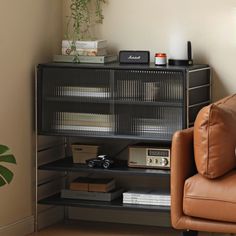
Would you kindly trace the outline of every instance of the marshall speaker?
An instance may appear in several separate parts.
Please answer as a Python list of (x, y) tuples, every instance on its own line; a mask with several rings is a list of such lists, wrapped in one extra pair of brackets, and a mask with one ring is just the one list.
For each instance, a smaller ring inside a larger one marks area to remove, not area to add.
[(119, 62), (122, 64), (149, 64), (150, 60), (150, 52), (148, 51), (137, 51), (127, 50), (123, 50), (119, 52)]

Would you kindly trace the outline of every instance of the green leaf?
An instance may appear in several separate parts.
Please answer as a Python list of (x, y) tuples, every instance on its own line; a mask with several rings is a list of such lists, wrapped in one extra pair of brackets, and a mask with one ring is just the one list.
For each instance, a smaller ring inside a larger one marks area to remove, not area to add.
[(0, 174), (7, 183), (10, 183), (11, 182), (13, 178), (13, 174), (10, 170), (5, 167), (1, 165), (0, 166)]
[(4, 145), (0, 145), (0, 155), (3, 154), (9, 150), (9, 148), (8, 147)]
[(5, 162), (9, 163), (16, 164), (16, 160), (14, 156), (11, 154), (7, 155), (4, 155), (0, 156), (0, 162)]
[(0, 175), (0, 187), (6, 184), (6, 180), (5, 182), (4, 180)]

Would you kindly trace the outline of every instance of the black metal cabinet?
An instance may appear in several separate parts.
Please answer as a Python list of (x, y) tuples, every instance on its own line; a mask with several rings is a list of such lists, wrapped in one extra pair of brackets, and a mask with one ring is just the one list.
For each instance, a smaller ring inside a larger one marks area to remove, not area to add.
[(41, 134), (51, 135), (100, 137), (149, 140), (154, 139), (160, 141), (171, 141), (172, 134), (177, 130), (185, 128), (192, 124), (199, 109), (210, 102), (210, 70), (208, 66), (174, 67), (134, 66), (121, 66), (117, 64), (101, 65), (91, 65), (55, 64), (43, 64), (38, 66), (38, 132)]
[[(118, 142), (122, 140), (150, 143), (161, 145), (165, 144), (170, 145), (172, 136), (175, 131), (192, 125), (199, 110), (210, 102), (211, 92), (210, 67), (206, 65), (196, 65), (189, 67), (159, 67), (155, 66), (107, 64), (103, 65), (97, 64), (48, 63), (39, 65), (37, 69), (37, 130), (40, 135), (51, 135), (68, 137), (77, 137), (96, 140), (114, 140)], [(66, 158), (40, 166), (41, 170), (76, 172), (90, 172), (130, 176), (158, 177), (167, 179), (169, 185), (169, 170), (122, 168), (106, 170), (102, 169), (90, 169), (82, 165), (74, 164), (70, 158)], [(92, 201), (82, 201), (61, 199), (59, 195), (55, 195), (40, 201), (41, 204), (49, 204), (88, 207), (153, 211), (169, 211), (169, 207), (156, 206), (124, 205), (120, 199), (108, 203)]]

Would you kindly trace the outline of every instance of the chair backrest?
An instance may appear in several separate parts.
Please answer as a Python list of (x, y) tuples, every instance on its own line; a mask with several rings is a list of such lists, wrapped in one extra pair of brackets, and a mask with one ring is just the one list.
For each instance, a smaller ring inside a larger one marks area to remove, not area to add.
[(194, 150), (195, 160), (198, 172), (206, 177), (211, 179), (219, 177), (223, 175), (236, 167), (235, 146), (236, 148), (236, 94), (235, 94), (203, 108), (198, 114), (194, 126)]

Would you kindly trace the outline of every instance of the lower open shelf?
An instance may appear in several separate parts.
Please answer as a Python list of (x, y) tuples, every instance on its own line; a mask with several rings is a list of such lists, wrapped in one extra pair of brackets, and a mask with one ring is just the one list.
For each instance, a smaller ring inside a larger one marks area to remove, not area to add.
[(63, 171), (77, 172), (98, 173), (103, 173), (101, 174), (108, 173), (122, 174), (133, 175), (137, 175), (158, 176), (165, 176), (169, 178), (170, 174), (170, 170), (166, 169), (157, 169), (131, 168), (127, 167), (127, 162), (125, 166), (117, 167), (113, 167), (108, 169), (100, 168), (91, 168), (84, 164), (73, 163), (73, 161), (72, 157), (65, 157), (67, 158), (60, 159), (53, 162), (49, 163), (39, 166), (39, 169), (42, 170)]
[(85, 200), (71, 199), (61, 198), (59, 193), (56, 194), (51, 196), (44, 199), (38, 201), (39, 204), (58, 205), (70, 206), (77, 207), (95, 208), (112, 209), (127, 210), (131, 210), (152, 211), (167, 212), (171, 211), (169, 206), (164, 206), (154, 205), (156, 206), (151, 205), (131, 204), (125, 204), (122, 202), (122, 198), (119, 198), (114, 200), (110, 202), (104, 201)]

